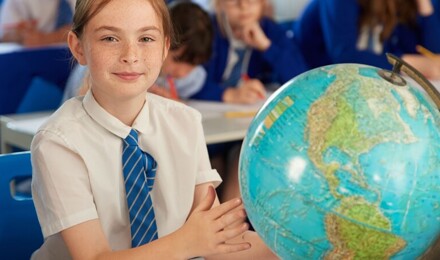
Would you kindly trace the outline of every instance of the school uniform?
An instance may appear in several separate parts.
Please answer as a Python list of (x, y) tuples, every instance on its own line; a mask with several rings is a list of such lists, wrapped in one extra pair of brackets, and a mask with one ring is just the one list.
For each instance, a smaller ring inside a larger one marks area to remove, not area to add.
[[(288, 34), (277, 24), (266, 18), (260, 20), (260, 26), (266, 35), (271, 41), (271, 45), (266, 51), (262, 52), (255, 50), (250, 50), (250, 57), (247, 68), (245, 72), (252, 78), (260, 79), (264, 83), (270, 83), (275, 82), (282, 84), (299, 74), (307, 70), (305, 62), (297, 46), (292, 41)], [(190, 98), (196, 99), (221, 101), (224, 91), (230, 86), (223, 84), (225, 80), (224, 73), (229, 63), (231, 45), (230, 40), (226, 36), (222, 34), (218, 23), (216, 19), (212, 19), (214, 30), (213, 53), (211, 59), (204, 65), (207, 71), (207, 78), (201, 90)]]
[[(3, 30), (22, 21), (37, 20), (37, 29), (42, 32), (48, 33), (56, 30), (56, 23), (58, 16), (59, 6), (59, 0), (5, 0), (2, 4), (0, 19), (0, 37), (3, 36)], [(73, 13), (75, 6), (76, 0), (67, 0), (67, 1)]]
[(295, 37), (308, 64), (313, 68), (334, 63), (343, 63), (352, 62), (370, 65), (388, 69), (392, 67), (387, 60), (385, 53), (390, 53), (399, 57), (405, 54), (416, 53), (416, 45), (420, 44), (434, 52), (440, 53), (440, 1), (433, 0), (434, 13), (428, 17), (417, 16), (417, 29), (401, 24), (397, 25), (391, 35), (385, 42), (381, 43), (379, 39), (380, 28), (365, 28), (359, 29), (358, 24), (360, 8), (356, 0), (313, 0), (295, 24)]
[(139, 132), (139, 147), (153, 156), (158, 165), (153, 188), (151, 194), (159, 238), (175, 231), (184, 224), (190, 212), (193, 203), (195, 186), (203, 183), (212, 182), (217, 186), (221, 181), (217, 172), (211, 168), (209, 161), (199, 112), (183, 104), (148, 93), (145, 104), (131, 127), (124, 124), (101, 107), (89, 91), (84, 97), (76, 97), (65, 102), (38, 131), (31, 145), (33, 173), (32, 193), (45, 241), (42, 247), (34, 253), (33, 259), (63, 259), (70, 257), (60, 234), (61, 231), (78, 224), (98, 218), (108, 241), (113, 251), (131, 248), (131, 237), (126, 195), (122, 171), (122, 139), (126, 138), (132, 128)]

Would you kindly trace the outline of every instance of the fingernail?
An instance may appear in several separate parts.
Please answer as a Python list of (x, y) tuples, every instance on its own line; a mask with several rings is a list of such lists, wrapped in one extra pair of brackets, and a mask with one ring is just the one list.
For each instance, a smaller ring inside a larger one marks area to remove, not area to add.
[(242, 226), (242, 228), (246, 230), (250, 228), (249, 227), (248, 223), (243, 223)]

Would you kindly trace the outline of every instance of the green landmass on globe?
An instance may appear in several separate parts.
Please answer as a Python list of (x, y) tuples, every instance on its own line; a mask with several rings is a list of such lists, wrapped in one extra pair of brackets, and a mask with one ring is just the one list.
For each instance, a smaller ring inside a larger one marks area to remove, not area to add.
[(283, 259), (415, 259), (421, 256), (440, 233), (440, 209), (439, 205), (440, 187), (440, 115), (436, 106), (424, 92), (412, 85), (398, 86), (383, 79), (378, 73), (380, 69), (370, 66), (355, 64), (338, 64), (315, 69), (305, 73), (288, 82), (271, 97), (253, 120), (243, 144), (240, 159), (240, 188), (248, 215), (255, 229), (272, 249)]

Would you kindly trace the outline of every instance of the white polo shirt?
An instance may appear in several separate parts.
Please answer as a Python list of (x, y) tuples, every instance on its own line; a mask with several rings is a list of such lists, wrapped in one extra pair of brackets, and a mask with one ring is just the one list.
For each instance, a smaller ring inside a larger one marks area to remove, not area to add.
[[(108, 113), (98, 104), (89, 90), (84, 98), (79, 97), (66, 101), (37, 132), (31, 145), (33, 171), (32, 194), (45, 240), (43, 246), (33, 254), (33, 259), (60, 259), (71, 258), (59, 232), (80, 223), (98, 218), (112, 249), (117, 250), (131, 248), (129, 219), (122, 173), (122, 141), (132, 129)], [(159, 238), (176, 230), (184, 224), (191, 209), (196, 185), (212, 181), (217, 186), (221, 181), (217, 172), (211, 169), (202, 127), (200, 113), (186, 105), (151, 94), (147, 94), (147, 101), (133, 124), (133, 128), (139, 132), (139, 144), (142, 150), (147, 151), (156, 159), (158, 166), (152, 193), (152, 197), (157, 223)]]
[[(55, 23), (57, 18), (58, 12), (58, 8), (59, 0), (5, 0), (2, 4), (0, 19), (0, 36), (2, 36), (4, 28), (20, 22), (24, 20), (36, 20), (38, 30), (46, 33), (54, 31), (55, 27)], [(75, 7), (76, 0), (68, 0), (73, 12)]]

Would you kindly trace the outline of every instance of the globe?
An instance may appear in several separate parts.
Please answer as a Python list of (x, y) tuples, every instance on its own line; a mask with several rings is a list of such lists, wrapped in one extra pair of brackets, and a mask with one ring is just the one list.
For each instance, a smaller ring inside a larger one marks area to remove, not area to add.
[(429, 96), (416, 84), (403, 81), (403, 86), (389, 82), (381, 76), (382, 69), (359, 64), (336, 64), (315, 69), (299, 75), (278, 89), (266, 102), (252, 121), (242, 145), (239, 164), (240, 191), (251, 224), (267, 245), (282, 259), (416, 259), (424, 254), (440, 233), (440, 117), (438, 109)]

